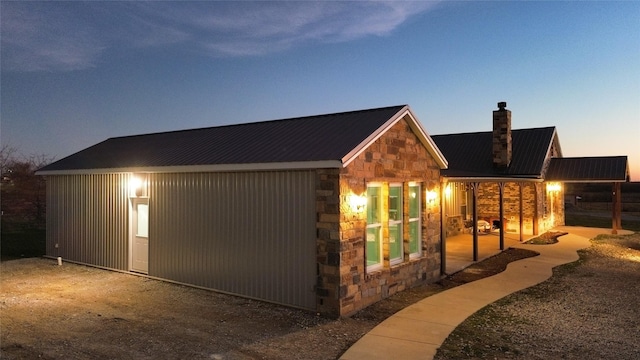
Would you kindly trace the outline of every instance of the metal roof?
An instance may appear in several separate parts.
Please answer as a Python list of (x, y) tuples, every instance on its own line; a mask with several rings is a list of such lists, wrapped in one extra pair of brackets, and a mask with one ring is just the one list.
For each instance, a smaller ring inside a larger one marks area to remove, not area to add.
[(492, 131), (485, 132), (439, 135), (433, 135), (432, 138), (447, 160), (449, 165), (447, 170), (442, 170), (442, 175), (447, 177), (468, 178), (541, 178), (545, 159), (556, 135), (555, 127), (538, 128), (512, 130), (512, 160), (510, 166), (505, 169), (498, 169), (493, 166), (492, 151)]
[(608, 157), (585, 157), (563, 158), (552, 158), (545, 177), (547, 181), (578, 182), (622, 182), (627, 181), (629, 177), (629, 173), (627, 156), (612, 156)]
[[(406, 105), (347, 112), (223, 126), (131, 136), (111, 138), (39, 169), (38, 174), (83, 173), (98, 169), (104, 170), (113, 169), (127, 170), (136, 169), (143, 171), (153, 169), (160, 171), (167, 167), (194, 168), (214, 165), (221, 169), (226, 165), (249, 164), (248, 169), (270, 168), (268, 164), (306, 164), (331, 161), (335, 164), (342, 164), (347, 156), (352, 156), (355, 149), (360, 149), (372, 139), (372, 134), (380, 134), (401, 117), (409, 114), (408, 120), (414, 129), (422, 129), (410, 112)], [(423, 142), (436, 155), (440, 154), (427, 136)], [(441, 161), (446, 168), (446, 161), (442, 157)]]

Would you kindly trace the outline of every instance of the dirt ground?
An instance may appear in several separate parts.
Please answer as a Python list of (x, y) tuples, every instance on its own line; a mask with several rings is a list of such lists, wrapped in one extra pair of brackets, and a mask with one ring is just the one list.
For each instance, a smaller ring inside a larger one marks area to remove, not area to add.
[(1, 262), (0, 323), (0, 359), (38, 358), (43, 359), (322, 359), (336, 359), (365, 333), (393, 313), (425, 297), (446, 289), (502, 271), (509, 262), (537, 254), (524, 250), (509, 249), (501, 254), (486, 260), (439, 282), (410, 289), (363, 310), (350, 318), (333, 320), (309, 312), (121, 273), (68, 263), (58, 266), (55, 260), (35, 258)]

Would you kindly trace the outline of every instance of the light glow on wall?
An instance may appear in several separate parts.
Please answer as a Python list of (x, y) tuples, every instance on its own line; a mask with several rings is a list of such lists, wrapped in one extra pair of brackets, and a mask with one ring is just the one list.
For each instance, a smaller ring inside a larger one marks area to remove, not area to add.
[(146, 187), (147, 183), (146, 178), (142, 175), (133, 174), (129, 179), (128, 185), (129, 187), (129, 191), (130, 197), (137, 197), (146, 196)]
[(451, 193), (451, 185), (449, 184), (447, 184), (445, 188), (445, 195), (448, 199), (450, 197)]
[(432, 191), (427, 191), (426, 195), (426, 199), (427, 203), (431, 204), (432, 203), (437, 199), (437, 194), (435, 191), (431, 190)]
[(348, 198), (348, 201), (351, 208), (352, 212), (356, 213), (360, 213), (364, 211), (367, 203), (367, 197), (363, 195), (350, 194)]
[(552, 182), (547, 184), (546, 186), (547, 192), (559, 192), (562, 188), (561, 184), (560, 183)]

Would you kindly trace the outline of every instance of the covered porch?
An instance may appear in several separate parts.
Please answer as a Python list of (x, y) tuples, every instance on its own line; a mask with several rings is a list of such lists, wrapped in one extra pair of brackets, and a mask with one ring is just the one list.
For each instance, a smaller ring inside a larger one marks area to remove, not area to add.
[[(473, 256), (473, 234), (465, 233), (447, 237), (445, 274), (449, 275), (459, 271), (475, 263)], [(500, 240), (499, 231), (490, 231), (492, 232), (479, 234), (478, 239), (478, 262), (504, 251), (500, 249)], [(512, 233), (506, 232), (504, 235), (504, 250), (517, 244), (521, 244), (519, 233)], [(531, 235), (523, 234), (523, 243), (538, 235)]]

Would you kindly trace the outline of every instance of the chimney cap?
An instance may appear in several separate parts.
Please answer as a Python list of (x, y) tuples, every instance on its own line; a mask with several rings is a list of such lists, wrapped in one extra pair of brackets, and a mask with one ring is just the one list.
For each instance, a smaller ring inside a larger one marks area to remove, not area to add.
[(507, 105), (507, 103), (505, 102), (498, 102), (498, 106), (499, 110), (505, 110), (505, 109)]

